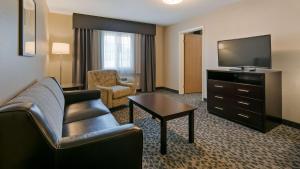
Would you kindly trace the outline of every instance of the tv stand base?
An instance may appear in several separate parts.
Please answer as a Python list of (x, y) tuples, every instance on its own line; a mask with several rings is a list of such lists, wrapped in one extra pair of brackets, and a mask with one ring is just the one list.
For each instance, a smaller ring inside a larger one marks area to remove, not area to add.
[(257, 70), (256, 72), (242, 71), (236, 71), (220, 70), (207, 70), (207, 106), (208, 112), (225, 118), (258, 130), (264, 132), (266, 132), (281, 124), (282, 118), (282, 71), (264, 70)]
[(234, 68), (230, 68), (229, 70), (232, 71), (239, 71), (243, 72), (252, 71), (256, 71), (256, 68), (254, 67), (238, 67)]

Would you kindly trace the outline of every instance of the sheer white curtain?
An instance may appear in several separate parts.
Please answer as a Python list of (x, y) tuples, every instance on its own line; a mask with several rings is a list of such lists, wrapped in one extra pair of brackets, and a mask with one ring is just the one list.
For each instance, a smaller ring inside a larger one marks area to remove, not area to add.
[(135, 57), (134, 55), (135, 59), (135, 81), (138, 89), (140, 89), (140, 84), (141, 68), (141, 56), (142, 52), (141, 51), (142, 49), (141, 36), (142, 38), (141, 34), (135, 34), (135, 45), (134, 43), (135, 51)]
[(135, 43), (136, 39), (135, 38), (135, 34), (118, 32), (105, 31), (101, 31), (101, 36), (100, 34), (101, 42), (101, 62), (102, 60), (101, 67), (103, 69), (114, 69), (118, 71), (121, 77), (126, 78), (130, 81), (135, 81), (136, 71), (138, 66), (136, 66), (136, 52)]

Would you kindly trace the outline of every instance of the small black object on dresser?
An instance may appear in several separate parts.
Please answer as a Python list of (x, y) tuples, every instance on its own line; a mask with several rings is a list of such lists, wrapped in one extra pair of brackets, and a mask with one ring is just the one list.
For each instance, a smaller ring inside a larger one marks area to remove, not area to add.
[(239, 123), (260, 131), (265, 133), (278, 125), (282, 123), (282, 88), (281, 71), (269, 70), (261, 70), (259, 69), (253, 72), (222, 70), (207, 70), (207, 108), (210, 113), (214, 114)]

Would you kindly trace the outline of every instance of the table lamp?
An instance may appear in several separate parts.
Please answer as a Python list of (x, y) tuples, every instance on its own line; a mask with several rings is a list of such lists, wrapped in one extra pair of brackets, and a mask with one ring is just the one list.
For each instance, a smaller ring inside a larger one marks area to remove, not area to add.
[(52, 54), (55, 55), (59, 55), (60, 57), (60, 84), (62, 84), (62, 57), (63, 55), (67, 55), (70, 54), (70, 45), (67, 43), (62, 43), (54, 42), (52, 45)]

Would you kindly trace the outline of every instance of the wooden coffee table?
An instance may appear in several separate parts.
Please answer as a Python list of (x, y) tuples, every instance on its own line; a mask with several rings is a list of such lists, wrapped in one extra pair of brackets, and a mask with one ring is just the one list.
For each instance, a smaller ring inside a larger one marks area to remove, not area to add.
[(152, 115), (154, 118), (158, 118), (161, 122), (161, 146), (160, 151), (162, 155), (166, 154), (167, 150), (167, 121), (170, 120), (185, 116), (189, 116), (189, 121), (188, 119), (189, 127), (189, 143), (194, 143), (194, 111), (197, 108), (186, 104), (175, 101), (171, 98), (163, 95), (164, 94), (147, 94), (145, 95), (133, 96), (129, 97), (129, 109), (130, 123), (133, 123), (133, 105), (135, 105), (141, 108)]

